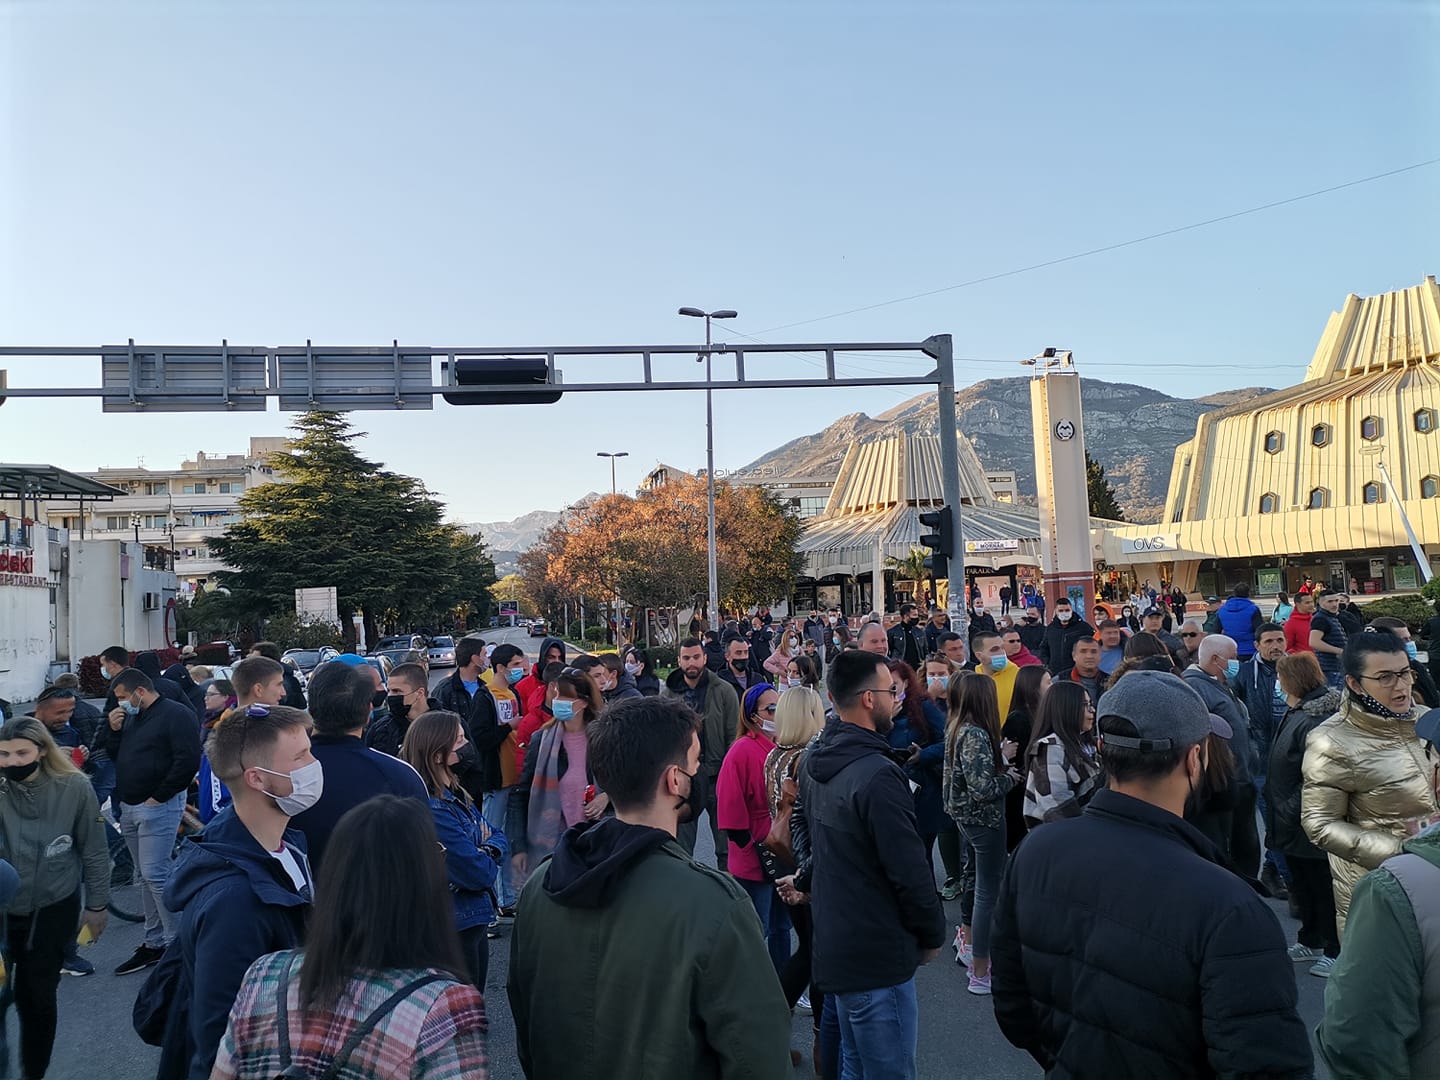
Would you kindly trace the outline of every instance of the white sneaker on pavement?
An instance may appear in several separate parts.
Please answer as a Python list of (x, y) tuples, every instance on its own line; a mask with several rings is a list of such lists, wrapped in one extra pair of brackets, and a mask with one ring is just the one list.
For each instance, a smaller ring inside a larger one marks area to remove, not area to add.
[(808, 991), (802, 993), (796, 1004), (796, 1011), (805, 1014), (812, 1014), (812, 1007), (808, 993)]
[(1290, 958), (1296, 962), (1312, 962), (1321, 958), (1323, 954), (1320, 950), (1312, 949), (1297, 942), (1291, 945), (1287, 951)]
[(1329, 978), (1333, 968), (1336, 964), (1336, 958), (1322, 956), (1309, 970), (1309, 974), (1322, 978)]

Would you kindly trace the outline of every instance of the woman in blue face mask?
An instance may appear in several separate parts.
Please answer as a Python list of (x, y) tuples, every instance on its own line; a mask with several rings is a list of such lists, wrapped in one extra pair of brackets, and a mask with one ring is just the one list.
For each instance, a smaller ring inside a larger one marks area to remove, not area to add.
[(508, 803), (506, 832), (510, 839), (515, 890), (520, 891), (530, 868), (552, 853), (565, 830), (582, 822), (597, 820), (609, 806), (608, 795), (596, 789), (587, 758), (586, 726), (605, 706), (592, 678), (577, 668), (565, 668), (546, 693), (553, 693), (549, 709), (552, 716), (527, 741), (523, 771)]

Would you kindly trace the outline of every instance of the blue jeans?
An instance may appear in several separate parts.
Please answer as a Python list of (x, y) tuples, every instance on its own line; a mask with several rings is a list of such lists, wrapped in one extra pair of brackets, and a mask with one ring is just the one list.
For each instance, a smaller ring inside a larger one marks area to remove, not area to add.
[(827, 995), (827, 1004), (832, 996), (836, 999), (841, 1038), (841, 1080), (911, 1080), (916, 1077), (918, 1009), (914, 978), (893, 987)]
[(778, 898), (774, 885), (768, 881), (758, 882), (736, 878), (751, 900), (755, 908), (765, 935), (769, 954), (777, 974), (783, 969), (790, 956), (791, 923), (786, 905)]
[(164, 948), (175, 936), (176, 916), (163, 905), (163, 892), (173, 865), (172, 857), (185, 803), (185, 792), (181, 791), (159, 806), (124, 804), (121, 819), (121, 829), (132, 860), (142, 879), (141, 895), (145, 919), (145, 946), (153, 948)]
[[(482, 814), (488, 825), (493, 829), (504, 831), (512, 787), (484, 793), (482, 803)], [(515, 906), (517, 900), (515, 893), (513, 872), (510, 859), (505, 857), (501, 863), (496, 881), (499, 904), (503, 907)]]
[(840, 1072), (841, 1037), (837, 1003), (834, 993), (825, 993), (823, 999), (823, 1005), (819, 1030), (819, 1035), (821, 1054), (821, 1080), (839, 1080)]
[(972, 922), (972, 946), (975, 958), (988, 960), (993, 910), (1006, 860), (1006, 836), (1004, 826), (992, 827), (961, 823), (960, 827), (963, 838), (973, 848), (975, 871), (975, 898)]

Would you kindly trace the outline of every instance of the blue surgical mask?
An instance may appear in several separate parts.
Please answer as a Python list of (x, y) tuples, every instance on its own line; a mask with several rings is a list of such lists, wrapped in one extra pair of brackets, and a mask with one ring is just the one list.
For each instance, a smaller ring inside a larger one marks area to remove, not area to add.
[(943, 688), (948, 688), (948, 676), (929, 676), (927, 679), (927, 685), (932, 688), (938, 687)]
[(992, 669), (996, 671), (1001, 671), (1008, 665), (1008, 659), (1004, 654), (992, 657), (989, 662)]
[(140, 707), (128, 699), (123, 699), (118, 702), (120, 708), (122, 708), (128, 717), (135, 717), (140, 711)]
[(832, 642), (834, 646), (839, 647), (842, 643), (841, 638), (837, 635), (832, 637)]
[(1238, 659), (1232, 658), (1227, 663), (1226, 672), (1228, 676), (1233, 678), (1238, 675), (1240, 668), (1240, 663)]
[(525, 677), (525, 673), (523, 668), (513, 668), (507, 669), (506, 676), (507, 680), (510, 685), (515, 685)]
[(551, 707), (551, 711), (555, 718), (563, 722), (568, 721), (574, 718), (574, 702), (569, 700), (558, 699), (553, 702)]
[(1412, 660), (1418, 659), (1418, 645), (1413, 641), (1405, 641), (1405, 650), (1408, 657)]

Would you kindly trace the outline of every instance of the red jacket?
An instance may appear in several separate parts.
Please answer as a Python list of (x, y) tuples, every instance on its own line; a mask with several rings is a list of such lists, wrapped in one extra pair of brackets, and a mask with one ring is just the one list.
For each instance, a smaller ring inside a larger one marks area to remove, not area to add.
[(1011, 662), (1020, 667), (1040, 665), (1042, 662), (1026, 646), (1022, 645), (1020, 650), (1015, 656), (1010, 658)]
[(1300, 651), (1313, 651), (1310, 644), (1310, 635), (1313, 612), (1309, 614), (1303, 614), (1297, 610), (1290, 615), (1284, 626), (1287, 653), (1296, 653)]

